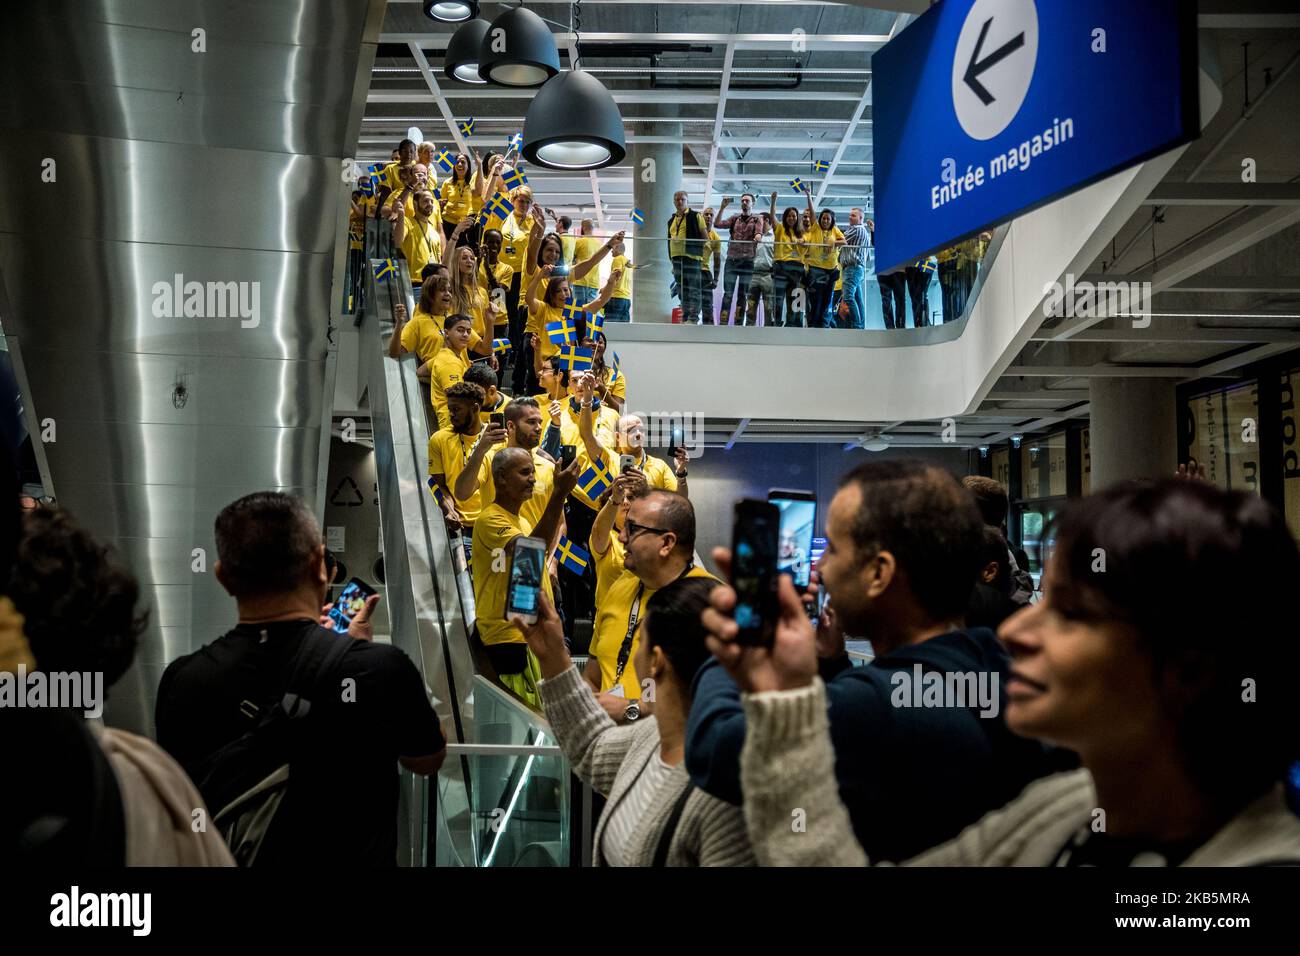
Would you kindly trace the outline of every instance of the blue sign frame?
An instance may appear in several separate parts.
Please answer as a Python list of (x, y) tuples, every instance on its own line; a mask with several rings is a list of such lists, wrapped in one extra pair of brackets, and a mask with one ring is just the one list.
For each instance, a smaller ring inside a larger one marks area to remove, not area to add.
[(992, 227), (1200, 136), (1196, 4), (1175, 0), (948, 0), (931, 8), (875, 54), (872, 61), (877, 272), (908, 265)]

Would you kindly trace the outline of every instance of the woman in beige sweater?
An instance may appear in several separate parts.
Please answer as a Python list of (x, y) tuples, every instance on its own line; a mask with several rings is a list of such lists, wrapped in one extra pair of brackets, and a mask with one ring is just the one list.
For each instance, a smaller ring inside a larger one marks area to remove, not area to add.
[(654, 593), (646, 605), (632, 661), (647, 690), (642, 700), (653, 701), (654, 711), (623, 727), (613, 722), (574, 666), (565, 647), (561, 623), (550, 601), (542, 594), (538, 625), (529, 626), (516, 619), (539, 663), (543, 678), (539, 686), (544, 711), (575, 773), (608, 799), (594, 835), (593, 862), (598, 866), (741, 866), (754, 864), (741, 810), (692, 787), (684, 767), (684, 741), (692, 678), (708, 656), (699, 617), (717, 581), (704, 577), (680, 579)]
[[(1013, 615), (998, 631), (1013, 660), (1005, 718), (1013, 731), (1075, 750), (1086, 768), (1036, 781), (1005, 808), (989, 814), (950, 841), (907, 862), (911, 865), (1131, 866), (1136, 865), (1247, 866), (1300, 863), (1300, 821), (1288, 809), (1280, 780), (1297, 757), (1298, 701), (1292, 684), (1300, 659), (1300, 642), (1277, 626), (1300, 576), (1300, 554), (1281, 516), (1257, 495), (1220, 491), (1204, 482), (1169, 480), (1152, 484), (1125, 484), (1072, 503), (1062, 516), (1043, 601)], [(792, 589), (783, 584), (782, 611), (774, 650), (733, 645), (732, 594), (719, 588), (705, 617), (711, 647), (745, 691), (747, 735), (741, 759), (747, 826), (760, 863), (786, 865), (867, 865), (837, 791), (824, 693), (817, 674), (812, 632)], [(790, 825), (796, 807), (807, 815), (802, 833)]]

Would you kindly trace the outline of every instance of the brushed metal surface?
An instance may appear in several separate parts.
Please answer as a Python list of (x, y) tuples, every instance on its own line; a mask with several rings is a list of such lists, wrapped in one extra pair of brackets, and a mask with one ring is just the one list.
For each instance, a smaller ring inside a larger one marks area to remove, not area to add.
[[(22, 347), (34, 415), (55, 420), (58, 439), (44, 446), (56, 496), (98, 536), (116, 545), (138, 576), (151, 617), (134, 667), (110, 693), (109, 723), (150, 734), (157, 682), (167, 662), (212, 640), (235, 622), (234, 604), (214, 580), (213, 520), (220, 508), (249, 491), (278, 489), (300, 494), (315, 508), (331, 409), (326, 406), (328, 330), (337, 317), (336, 270), (345, 257), (345, 190), (340, 161), (355, 143), (383, 12), (383, 0), (227, 0), (50, 0), (6, 6), (0, 38), (0, 269), (9, 304), (3, 332)], [(166, 313), (176, 275), (204, 285), (203, 316)], [(222, 295), (206, 296), (208, 282), (258, 305), (246, 314), (223, 309)], [(202, 53), (191, 34), (204, 29)]]

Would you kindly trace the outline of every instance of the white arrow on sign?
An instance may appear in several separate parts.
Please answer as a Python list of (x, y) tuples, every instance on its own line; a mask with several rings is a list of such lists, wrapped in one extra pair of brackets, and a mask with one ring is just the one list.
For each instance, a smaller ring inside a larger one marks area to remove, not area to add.
[(955, 113), (964, 131), (975, 140), (988, 140), (1002, 132), (1016, 116), (1028, 92), (1036, 65), (1038, 42), (1038, 18), (1034, 0), (976, 0), (967, 14), (954, 51), (952, 75), (952, 93)]

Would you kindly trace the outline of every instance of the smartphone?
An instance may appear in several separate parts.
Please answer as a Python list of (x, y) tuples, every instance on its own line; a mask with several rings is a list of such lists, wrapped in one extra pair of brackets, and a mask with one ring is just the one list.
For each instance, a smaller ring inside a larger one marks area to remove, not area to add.
[(675, 449), (684, 447), (684, 435), (682, 425), (674, 423), (670, 428), (670, 449)]
[(619, 466), (620, 474), (625, 473), (630, 469), (635, 467), (636, 463), (635, 457), (629, 454), (621, 454), (619, 461)]
[(567, 444), (560, 445), (560, 464), (562, 469), (567, 467), (575, 460), (577, 452), (577, 445)]
[(491, 426), (499, 428), (505, 428), (505, 422), (504, 413), (498, 412), (489, 414), (489, 422)]
[(772, 489), (768, 495), (768, 500), (780, 509), (780, 536), (778, 558), (778, 567), (781, 573), (789, 574), (798, 589), (805, 590), (809, 586), (812, 567), (813, 536), (815, 528), (816, 506), (816, 496), (812, 491), (781, 489)]
[(377, 592), (359, 578), (353, 577), (346, 584), (328, 614), (332, 629), (340, 633), (346, 633), (355, 616), (363, 609), (368, 598)]
[(772, 647), (777, 613), (778, 552), (780, 527), (780, 509), (770, 502), (746, 499), (735, 503), (732, 544), (731, 584), (737, 595), (734, 617), (739, 628), (737, 644)]
[(515, 537), (510, 564), (505, 607), (506, 620), (516, 615), (522, 617), (526, 623), (535, 624), (538, 619), (539, 599), (542, 591), (546, 550), (546, 544), (543, 539), (534, 537)]

